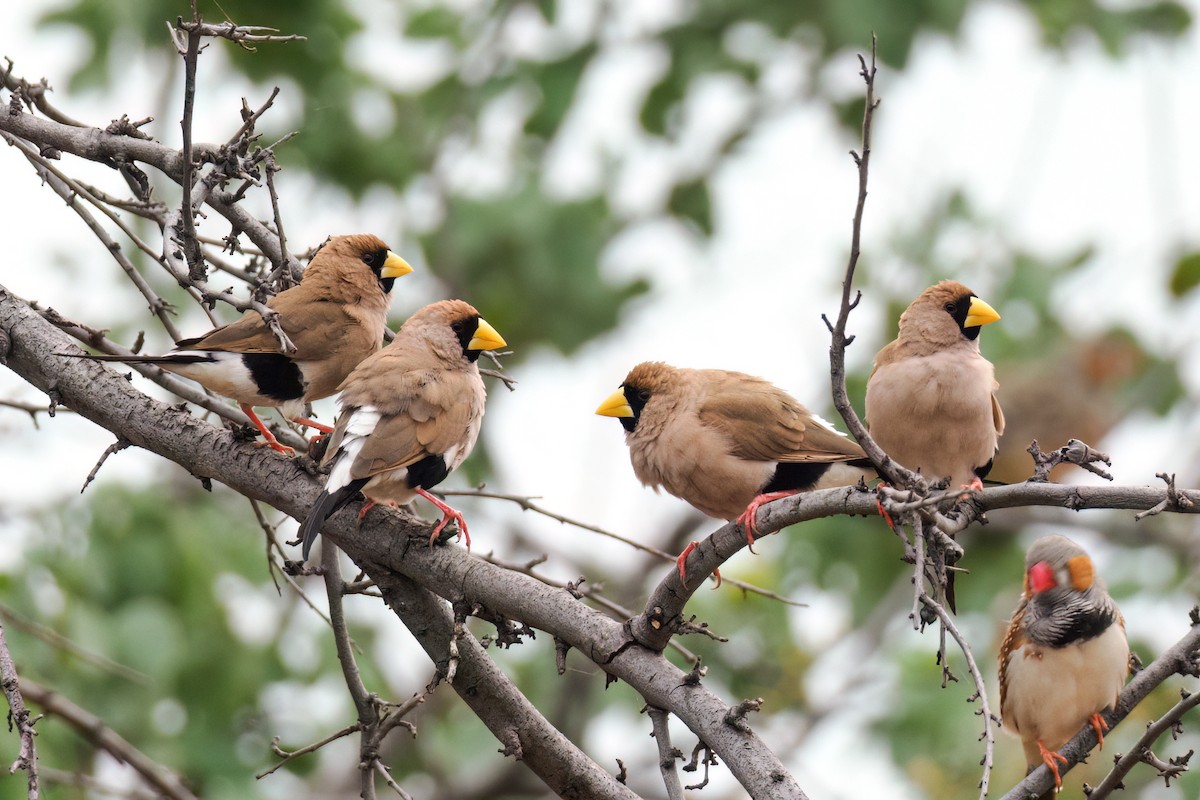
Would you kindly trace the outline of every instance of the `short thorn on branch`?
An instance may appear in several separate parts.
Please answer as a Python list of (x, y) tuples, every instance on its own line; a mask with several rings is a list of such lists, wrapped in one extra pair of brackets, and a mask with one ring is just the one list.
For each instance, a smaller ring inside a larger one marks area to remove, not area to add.
[(518, 761), (523, 760), (523, 751), (517, 731), (514, 729), (509, 729), (500, 737), (504, 747), (496, 751), (507, 757), (511, 756)]
[(688, 686), (698, 686), (707, 673), (707, 667), (702, 664), (702, 658), (698, 656), (695, 660), (693, 667), (684, 678), (681, 685)]
[(729, 725), (744, 733), (749, 733), (751, 729), (745, 718), (748, 713), (761, 711), (763, 703), (763, 698), (750, 698), (742, 701), (729, 709), (723, 720), (725, 724)]

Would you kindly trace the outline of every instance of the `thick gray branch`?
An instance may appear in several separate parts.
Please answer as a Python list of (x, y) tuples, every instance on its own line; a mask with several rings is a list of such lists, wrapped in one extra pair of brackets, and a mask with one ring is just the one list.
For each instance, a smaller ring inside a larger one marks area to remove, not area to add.
[[(684, 606), (706, 577), (747, 546), (746, 536), (738, 526), (729, 522), (701, 541), (687, 561), (688, 586), (684, 586), (675, 569), (666, 570), (663, 579), (648, 598), (643, 614), (632, 621), (632, 632), (639, 642), (653, 649), (663, 649), (673, 634), (678, 632)], [(1159, 486), (1125, 486), (1121, 485), (1087, 486), (1027, 482), (989, 488), (975, 495), (972, 501), (980, 513), (1007, 508), (1034, 506), (1062, 507), (1074, 510), (1091, 509), (1146, 510), (1166, 502), (1167, 488)], [(801, 494), (771, 503), (759, 510), (757, 518), (759, 537), (800, 522), (837, 515), (878, 516), (875, 493), (851, 487), (839, 487)], [(1193, 503), (1190, 508), (1172, 508), (1179, 513), (1196, 513), (1200, 508), (1200, 490), (1178, 490), (1178, 495)], [(969, 514), (957, 523), (949, 523), (958, 531), (974, 514)], [(882, 519), (879, 524), (881, 535), (887, 531)]]
[[(704, 686), (687, 686), (684, 673), (661, 655), (633, 644), (624, 627), (560, 590), (477, 559), (457, 547), (428, 547), (428, 526), (393, 512), (374, 512), (357, 526), (353, 506), (332, 517), (322, 532), (360, 564), (381, 587), (399, 573), (448, 600), (465, 599), (495, 613), (530, 624), (565, 641), (640, 693), (646, 702), (671, 711), (712, 748), (754, 798), (803, 798), (807, 796), (759, 736), (724, 723), (728, 705)], [(53, 385), (68, 407), (134, 444), (176, 462), (197, 477), (215, 479), (249, 497), (268, 503), (298, 519), (305, 517), (320, 488), (298, 463), (234, 440), (231, 434), (143, 395), (118, 376), (96, 363), (56, 356), (70, 341), (26, 304), (0, 287), (0, 326), (13, 340), (7, 366), (43, 392)], [(540, 714), (532, 718), (511, 705), (499, 710), (508, 716), (507, 728), (530, 732), (530, 743), (522, 742), (522, 760), (544, 780), (553, 781), (567, 755), (557, 743), (557, 732)], [(470, 659), (486, 659), (485, 653), (460, 645), (460, 671), (472, 665)], [(495, 665), (479, 663), (472, 668), (491, 669)], [(614, 780), (612, 796), (622, 796)]]

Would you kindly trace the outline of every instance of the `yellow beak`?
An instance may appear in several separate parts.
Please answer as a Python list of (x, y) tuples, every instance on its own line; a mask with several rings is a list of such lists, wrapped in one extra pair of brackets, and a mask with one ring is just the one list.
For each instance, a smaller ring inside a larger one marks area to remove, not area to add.
[(977, 297), (973, 297), (968, 310), (968, 314), (964, 322), (964, 327), (970, 327), (986, 325), (1000, 320), (1001, 316), (987, 303)]
[(595, 412), (598, 415), (619, 418), (630, 418), (635, 415), (625, 396), (623, 389), (619, 389), (611, 395), (599, 406)]
[(488, 323), (480, 317), (475, 334), (468, 344), (468, 350), (494, 350), (504, 347), (508, 344), (503, 337)]
[(389, 250), (387, 253), (386, 259), (380, 273), (381, 278), (398, 278), (413, 272), (413, 268), (400, 256)]

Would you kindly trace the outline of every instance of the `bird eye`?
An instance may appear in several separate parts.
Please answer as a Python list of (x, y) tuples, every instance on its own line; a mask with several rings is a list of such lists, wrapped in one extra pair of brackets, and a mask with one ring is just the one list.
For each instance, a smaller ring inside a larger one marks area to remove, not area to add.
[(451, 324), (451, 328), (457, 333), (461, 333), (464, 328), (464, 323), (461, 321), (456, 321)]
[(944, 310), (948, 313), (952, 315), (956, 312), (957, 308), (955, 303), (951, 302), (947, 302), (944, 306)]
[(650, 390), (642, 389), (637, 392), (637, 396), (639, 400), (643, 403), (648, 402), (651, 396)]
[(373, 267), (375, 266), (378, 259), (375, 253), (371, 252), (363, 255), (361, 260), (367, 265)]

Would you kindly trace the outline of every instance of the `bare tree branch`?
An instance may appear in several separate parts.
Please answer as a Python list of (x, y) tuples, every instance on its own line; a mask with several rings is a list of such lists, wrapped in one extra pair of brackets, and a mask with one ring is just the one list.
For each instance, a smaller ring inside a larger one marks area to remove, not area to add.
[(1147, 725), (1147, 730), (1128, 753), (1118, 758), (1112, 771), (1088, 795), (1089, 800), (1102, 800), (1108, 797), (1117, 789), (1122, 788), (1122, 780), (1136, 764), (1144, 762), (1156, 767), (1168, 786), (1171, 779), (1186, 771), (1192, 751), (1177, 759), (1171, 759), (1173, 763), (1159, 764), (1150, 749), (1158, 738), (1168, 731), (1178, 729), (1182, 717), (1200, 704), (1200, 693), (1191, 693), (1181, 690), (1182, 699), (1163, 716)]
[(196, 800), (195, 796), (174, 773), (162, 765), (152, 760), (110, 728), (99, 718), (57, 693), (49, 690), (25, 677), (20, 680), (21, 690), (31, 701), (41, 707), (46, 714), (58, 717), (66, 722), (83, 738), (97, 748), (107, 752), (119, 761), (126, 763), (144, 779), (148, 785), (163, 796), (175, 800)]
[(681, 779), (675, 768), (675, 761), (683, 759), (683, 754), (671, 744), (668, 712), (663, 709), (650, 706), (646, 706), (644, 710), (649, 716), (652, 722), (652, 731), (651, 736), (655, 738), (658, 749), (660, 770), (666, 789), (668, 800), (683, 800), (683, 788)]
[(20, 770), (25, 770), (27, 774), (27, 800), (38, 800), (40, 793), (37, 752), (34, 740), (37, 733), (34, 726), (36, 721), (25, 706), (19, 679), (6, 639), (3, 624), (0, 624), (0, 686), (6, 698), (10, 711), (9, 715), (10, 725), (16, 727), (21, 742), (17, 758), (8, 770), (11, 775)]

